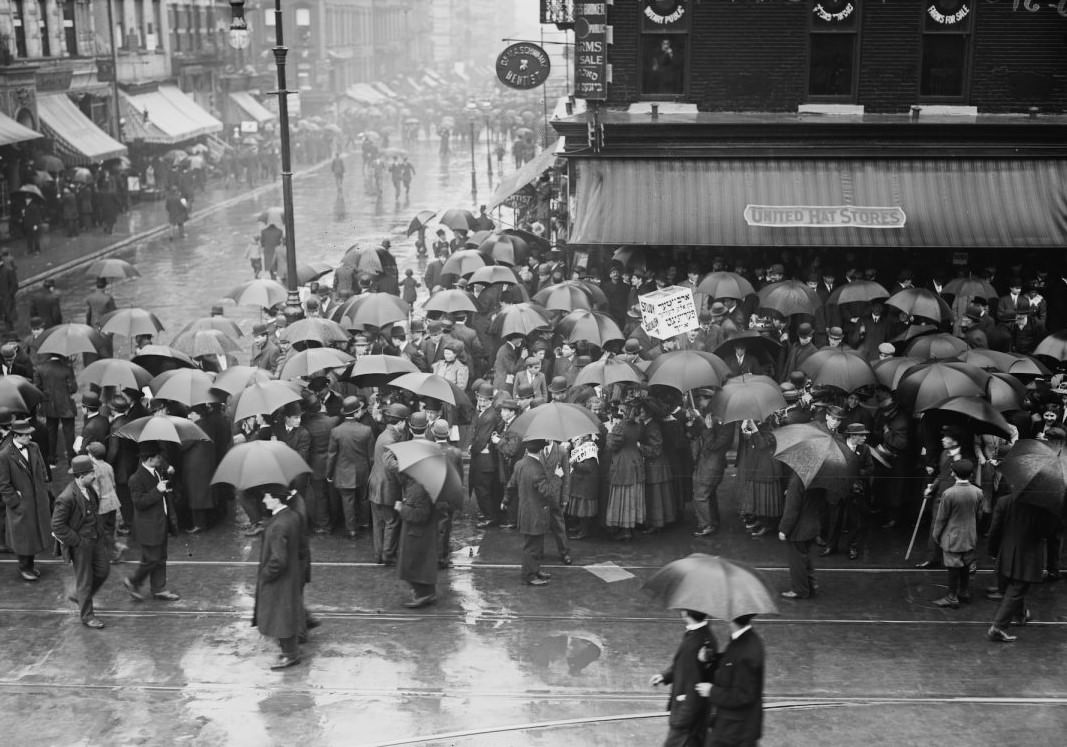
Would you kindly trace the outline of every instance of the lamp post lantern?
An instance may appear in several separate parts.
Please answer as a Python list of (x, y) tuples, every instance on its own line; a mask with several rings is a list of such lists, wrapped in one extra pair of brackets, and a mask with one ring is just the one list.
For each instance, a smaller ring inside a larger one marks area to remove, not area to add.
[[(286, 79), (286, 57), (289, 49), (284, 45), (283, 22), (281, 0), (274, 0), (275, 44), (273, 51), (277, 72), (278, 115), (281, 152), (281, 170), (285, 233), (287, 288), (288, 294), (284, 310), (285, 317), (291, 322), (304, 317), (299, 297), (295, 247), (295, 221), (292, 188), (292, 173), (287, 84)], [(235, 47), (242, 48), (247, 41), (248, 29), (244, 16), (245, 0), (230, 0), (232, 15), (230, 31), (231, 41)]]
[(477, 205), (478, 200), (477, 193), (476, 163), (475, 146), (475, 138), (477, 114), (477, 105), (472, 101), (467, 103), (466, 110), (468, 115), (470, 148), (471, 174), (472, 204)]

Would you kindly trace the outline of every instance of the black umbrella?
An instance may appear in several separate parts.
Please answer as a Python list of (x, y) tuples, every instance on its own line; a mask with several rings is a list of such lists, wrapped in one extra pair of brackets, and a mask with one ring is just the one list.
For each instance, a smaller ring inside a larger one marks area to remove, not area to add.
[(774, 340), (751, 331), (745, 331), (733, 336), (717, 347), (714, 353), (725, 360), (729, 357), (734, 356), (736, 347), (743, 344), (749, 352), (753, 353), (760, 357), (774, 361), (780, 351), (780, 344)]
[(1048, 511), (1058, 517), (1062, 512), (1065, 488), (1067, 484), (1067, 455), (1046, 442), (1034, 439), (1025, 439), (1017, 442), (1000, 464), (1002, 474), (1020, 503), (1026, 503)]

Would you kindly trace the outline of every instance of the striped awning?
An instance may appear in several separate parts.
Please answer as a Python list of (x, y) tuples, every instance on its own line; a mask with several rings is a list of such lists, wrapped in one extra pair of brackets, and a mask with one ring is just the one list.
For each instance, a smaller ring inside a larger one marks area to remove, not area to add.
[(0, 145), (9, 145), (35, 139), (42, 137), (41, 134), (20, 124), (15, 120), (1, 113), (0, 114)]
[(56, 141), (57, 148), (64, 156), (63, 161), (69, 165), (88, 165), (127, 155), (127, 148), (102, 130), (82, 113), (74, 103), (64, 94), (42, 94), (37, 97), (38, 112), (41, 124), (46, 133)]
[(127, 122), (126, 127), (129, 140), (143, 140), (148, 143), (172, 145), (201, 136), (222, 131), (223, 124), (202, 108), (191, 98), (174, 86), (160, 85), (157, 90), (133, 94), (121, 92)]
[(229, 93), (230, 98), (244, 114), (246, 118), (254, 120), (261, 125), (276, 119), (277, 117), (246, 91), (238, 91)]
[(574, 224), (570, 244), (844, 247), (1062, 247), (1067, 244), (1067, 161), (1027, 159), (754, 159), (714, 160), (578, 159)]

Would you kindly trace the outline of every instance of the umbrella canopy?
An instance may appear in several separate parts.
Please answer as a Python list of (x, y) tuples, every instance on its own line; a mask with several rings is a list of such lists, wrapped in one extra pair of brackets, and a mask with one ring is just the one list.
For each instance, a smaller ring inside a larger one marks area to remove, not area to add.
[(383, 386), (402, 374), (419, 372), (417, 366), (409, 360), (400, 356), (384, 355), (361, 355), (339, 377), (344, 380), (350, 380), (361, 386)]
[(255, 366), (237, 365), (228, 367), (225, 371), (220, 372), (215, 378), (212, 388), (224, 392), (228, 395), (235, 395), (251, 385), (273, 380), (271, 374), (265, 370)]
[(951, 397), (926, 411), (924, 415), (938, 419), (945, 419), (950, 422), (960, 422), (974, 433), (987, 433), (1001, 436), (1008, 439), (1012, 438), (1013, 434), (1008, 422), (990, 402), (978, 396)]
[(436, 215), (436, 211), (426, 210), (418, 212), (412, 219), (409, 224), (407, 231), (407, 235), (409, 236), (425, 229)]
[(858, 474), (859, 463), (856, 457), (839, 437), (811, 424), (794, 424), (775, 429), (775, 458), (790, 467), (807, 488), (824, 488), (839, 496), (843, 490)]
[(694, 350), (685, 350), (666, 353), (653, 360), (646, 371), (649, 385), (663, 385), (685, 392), (696, 388), (721, 386), (729, 374), (729, 369), (725, 362), (715, 354)]
[(472, 273), (479, 268), (488, 264), (482, 254), (474, 249), (464, 249), (456, 252), (449, 256), (442, 267), (442, 274), (452, 274), (460, 276), (464, 276)]
[(731, 298), (740, 300), (756, 292), (748, 280), (736, 273), (724, 271), (710, 273), (703, 278), (697, 286), (696, 290), (704, 293), (713, 299)]
[(529, 255), (529, 248), (526, 242), (520, 237), (508, 234), (490, 234), (486, 239), (477, 245), (477, 250), (497, 263), (514, 266), (524, 263)]
[(961, 361), (978, 367), (987, 370), (1007, 373), (1013, 363), (1019, 360), (1018, 355), (986, 349), (968, 349), (960, 357)]
[(589, 294), (584, 288), (568, 283), (561, 283), (544, 287), (533, 296), (531, 300), (549, 310), (558, 310), (570, 312), (576, 310), (592, 310), (594, 304)]
[(478, 312), (478, 307), (473, 295), (463, 290), (457, 289), (442, 289), (433, 293), (423, 306), (424, 310), (444, 313), (463, 312)]
[(1061, 330), (1045, 337), (1037, 346), (1034, 351), (1034, 355), (1047, 357), (1057, 361), (1067, 361), (1067, 330)]
[(366, 326), (381, 328), (398, 321), (404, 321), (408, 319), (410, 312), (410, 306), (399, 297), (388, 293), (380, 292), (363, 294), (356, 296), (348, 310), (339, 321), (346, 328), (362, 328)]
[(67, 323), (54, 326), (42, 333), (37, 355), (55, 354), (67, 357), (85, 353), (98, 353), (106, 343), (105, 339), (93, 326), (77, 323)]
[(951, 309), (943, 299), (932, 291), (924, 288), (906, 288), (892, 295), (886, 300), (886, 304), (910, 315), (939, 322), (951, 320), (953, 316)]
[(363, 273), (377, 276), (383, 274), (383, 264), (378, 252), (377, 248), (360, 248), (356, 246), (349, 249), (343, 259), (342, 264), (351, 266), (357, 274)]
[(15, 413), (30, 413), (44, 398), (44, 394), (28, 379), (20, 375), (12, 374), (0, 376), (0, 407)]
[(192, 154), (205, 154), (209, 152), (208, 146), (202, 143), (197, 143), (188, 148), (188, 152)]
[(234, 422), (258, 415), (268, 416), (290, 403), (301, 401), (301, 392), (289, 382), (275, 381), (267, 381), (260, 383), (252, 384), (234, 395), (236, 399), (234, 414)]
[(866, 386), (872, 386), (877, 383), (876, 375), (869, 362), (862, 356), (856, 352), (837, 349), (824, 349), (814, 353), (801, 364), (800, 369), (810, 376), (814, 385), (835, 387), (846, 392), (851, 392)]
[(228, 353), (239, 351), (240, 347), (236, 341), (221, 331), (213, 329), (179, 333), (171, 342), (171, 347), (194, 358), (210, 355), (224, 356)]
[(290, 380), (300, 378), (309, 378), (315, 374), (324, 370), (343, 367), (355, 360), (353, 356), (334, 348), (319, 347), (303, 350), (291, 355), (280, 370), (279, 379)]
[(796, 314), (806, 314), (813, 315), (821, 303), (819, 296), (805, 283), (793, 279), (767, 285), (758, 291), (759, 303), (759, 308), (773, 310), (786, 317)]
[(987, 394), (990, 404), (1000, 413), (1023, 409), (1023, 405), (1026, 395), (1026, 389), (1022, 382), (1011, 374), (993, 372), (987, 386)]
[(313, 262), (306, 263), (300, 262), (297, 265), (297, 276), (299, 285), (305, 285), (332, 271), (334, 269), (331, 264), (324, 262)]
[(895, 391), (901, 377), (907, 371), (923, 362), (919, 359), (904, 357), (892, 357), (874, 362), (872, 366), (877, 382)]
[(575, 379), (575, 385), (582, 385), (586, 384), (606, 386), (621, 383), (641, 384), (645, 378), (644, 374), (632, 364), (612, 356), (589, 363), (579, 371)]
[(233, 300), (239, 305), (256, 306), (262, 308), (270, 308), (286, 300), (288, 293), (287, 289), (279, 282), (266, 278), (257, 278), (239, 285), (227, 293), (225, 297)]
[[(467, 247), (477, 249), (492, 236), (494, 235), (494, 232), (489, 230), (480, 230), (469, 234), (464, 243), (464, 247)], [(487, 247), (486, 252), (488, 257), (491, 247)]]
[(332, 320), (316, 317), (310, 317), (294, 322), (281, 331), (280, 337), (292, 343), (307, 342), (316, 342), (326, 346), (335, 342), (345, 342), (349, 340), (350, 336), (343, 326)]
[(775, 362), (780, 349), (779, 343), (769, 337), (765, 337), (753, 331), (744, 331), (731, 337), (716, 348), (714, 353), (724, 360), (735, 355), (735, 350), (738, 345), (744, 345), (748, 351), (760, 357)]
[(1032, 357), (1020, 355), (1009, 367), (1008, 372), (1014, 375), (1029, 376), (1051, 376), (1051, 371), (1044, 364)]
[(53, 155), (46, 154), (42, 154), (35, 157), (34, 165), (38, 169), (53, 173), (57, 173), (63, 171), (65, 166), (61, 159)]
[(155, 376), (164, 371), (182, 368), (197, 368), (195, 362), (186, 354), (167, 346), (161, 345), (144, 345), (132, 359), (136, 363)]
[(455, 467), (442, 450), (433, 442), (423, 439), (414, 439), (408, 441), (391, 444), (385, 447), (396, 457), (398, 470), (414, 480), (426, 490), (433, 502), (443, 499), (449, 503), (462, 506), (464, 493), (462, 479)]
[(172, 372), (165, 382), (158, 386), (154, 391), (156, 398), (177, 402), (190, 407), (202, 404), (218, 402), (220, 397), (212, 391), (213, 383), (213, 376), (199, 369), (180, 369)]
[(497, 314), (490, 327), (490, 332), (502, 337), (506, 337), (512, 334), (521, 334), (525, 336), (537, 330), (552, 327), (541, 307), (528, 302), (524, 302), (511, 305)]
[(508, 267), (497, 265), (489, 265), (476, 269), (471, 275), (468, 280), (469, 284), (478, 283), (484, 283), (488, 284), (499, 283), (515, 285), (519, 282), (513, 270)]
[(131, 339), (140, 335), (148, 335), (153, 336), (165, 329), (162, 323), (156, 315), (144, 309), (134, 307), (132, 308), (124, 308), (111, 312), (103, 317), (101, 330), (106, 333), (116, 334)]
[(201, 317), (187, 324), (180, 330), (179, 334), (205, 330), (217, 330), (232, 338), (237, 338), (244, 335), (237, 323), (232, 320), (222, 316), (211, 316), (209, 317)]
[(522, 238), (530, 248), (535, 249), (542, 253), (549, 251), (551, 247), (549, 240), (545, 237), (523, 229), (509, 228), (502, 233)]
[(642, 587), (658, 603), (666, 609), (682, 609), (695, 610), (715, 618), (728, 621), (744, 615), (761, 614), (778, 614), (778, 609), (774, 601), (774, 593), (756, 570), (744, 564), (716, 556), (696, 553), (668, 564), (655, 573)]
[(173, 164), (179, 164), (189, 159), (190, 155), (186, 151), (179, 149), (171, 149), (164, 154), (160, 159)]
[(73, 182), (81, 184), (87, 184), (93, 181), (93, 174), (89, 169), (82, 167), (76, 167), (71, 171), (71, 175), (70, 177)]
[(965, 341), (953, 335), (945, 333), (939, 333), (918, 337), (907, 346), (907, 356), (924, 360), (955, 360), (968, 351), (969, 347)]
[(94, 385), (101, 388), (112, 387), (119, 389), (127, 389), (140, 390), (149, 383), (152, 377), (150, 373), (139, 365), (128, 360), (115, 358), (103, 358), (89, 364), (77, 376), (78, 383), (83, 386)]
[(599, 420), (590, 410), (577, 404), (550, 402), (530, 409), (518, 416), (509, 428), (521, 436), (523, 441), (542, 440), (565, 442), (582, 435), (593, 435), (599, 433), (602, 426)]
[(758, 421), (762, 421), (778, 410), (787, 406), (778, 383), (768, 376), (746, 374), (732, 378), (712, 397), (711, 411), (724, 422), (734, 422), (748, 419)]
[(601, 312), (578, 309), (564, 316), (556, 325), (556, 330), (565, 342), (573, 342), (581, 340), (587, 341), (599, 347), (603, 347), (609, 341), (625, 339), (622, 331), (612, 317)]
[(857, 279), (838, 286), (832, 291), (826, 301), (827, 304), (838, 305), (844, 305), (852, 303), (868, 303), (875, 300), (888, 298), (889, 293), (882, 285), (874, 281)]
[(44, 197), (40, 189), (35, 184), (23, 184), (13, 192), (20, 194), (39, 199), (43, 201)]
[(89, 277), (94, 277), (119, 280), (131, 278), (140, 277), (139, 271), (129, 262), (121, 259), (113, 258), (108, 258), (94, 261), (87, 269), (85, 274)]
[(1067, 490), (1067, 455), (1046, 442), (1035, 439), (1023, 439), (1016, 443), (999, 465), (1001, 471), (1018, 502), (1029, 504), (1050, 512), (1058, 519), (1062, 514), (1065, 488)]
[(224, 483), (232, 485), (238, 490), (246, 490), (259, 486), (271, 484), (288, 485), (301, 475), (310, 473), (312, 470), (300, 455), (288, 445), (280, 441), (255, 440), (237, 445), (230, 449), (219, 463), (211, 480), (212, 484)]
[(261, 211), (256, 217), (258, 221), (284, 230), (285, 213), (283, 208), (279, 206), (273, 206)]
[(439, 223), (453, 230), (474, 230), (475, 226), (475, 218), (471, 212), (464, 209), (452, 208), (445, 211), (438, 220)]
[(470, 401), (464, 392), (446, 379), (435, 374), (420, 372), (404, 373), (388, 383), (391, 386), (407, 390), (421, 397), (433, 398), (458, 407), (471, 407)]
[(941, 294), (955, 296), (963, 296), (973, 298), (982, 298), (987, 300), (996, 300), (999, 295), (994, 287), (987, 281), (976, 278), (953, 278), (942, 287)]
[(971, 396), (982, 396), (991, 374), (971, 365), (957, 362), (936, 362), (919, 364), (904, 372), (897, 385), (896, 394), (898, 401), (914, 414), (918, 414), (952, 397)]
[(169, 415), (157, 414), (137, 419), (127, 424), (115, 432), (117, 436), (140, 443), (155, 441), (163, 441), (183, 445), (198, 441), (211, 441), (210, 437), (193, 422), (185, 418)]

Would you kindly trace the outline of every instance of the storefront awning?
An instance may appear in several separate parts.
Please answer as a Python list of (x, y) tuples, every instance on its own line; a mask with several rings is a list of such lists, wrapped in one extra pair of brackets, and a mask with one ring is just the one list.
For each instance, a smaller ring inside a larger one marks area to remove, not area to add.
[(384, 82), (372, 82), (370, 85), (387, 99), (398, 98), (397, 94)]
[(65, 94), (38, 95), (37, 102), (39, 119), (46, 134), (54, 140), (67, 165), (87, 165), (126, 155), (127, 148), (107, 134), (83, 114)]
[(537, 180), (557, 159), (557, 152), (562, 152), (564, 145), (564, 138), (560, 138), (552, 145), (544, 150), (513, 173), (503, 178), (487, 203), (487, 209), (491, 210), (503, 203), (511, 196), (527, 185)]
[(373, 105), (389, 101), (385, 96), (370, 85), (366, 83), (355, 83), (346, 89), (346, 95), (351, 99), (359, 103), (367, 105)]
[(243, 112), (247, 119), (255, 120), (260, 125), (276, 119), (275, 115), (267, 109), (250, 94), (246, 91), (230, 92), (229, 97), (242, 113)]
[(127, 131), (131, 139), (141, 139), (149, 143), (171, 145), (205, 135), (222, 131), (223, 124), (174, 86), (159, 86), (158, 90), (135, 94), (121, 93), (126, 110)]
[(898, 160), (822, 159), (654, 160), (644, 159), (578, 160), (574, 224), (570, 244), (849, 247), (1061, 247), (1067, 244), (1067, 161), (1027, 159), (904, 159)]
[(8, 145), (35, 139), (42, 138), (41, 134), (20, 124), (12, 118), (0, 113), (0, 145)]

